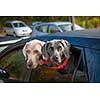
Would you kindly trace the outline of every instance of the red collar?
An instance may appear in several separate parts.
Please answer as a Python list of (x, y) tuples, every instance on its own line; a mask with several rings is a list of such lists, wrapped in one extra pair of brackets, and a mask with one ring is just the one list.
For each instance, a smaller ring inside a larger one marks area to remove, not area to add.
[[(66, 58), (63, 62), (62, 64), (55, 66), (51, 67), (51, 69), (56, 70), (63, 69), (66, 65), (68, 62), (68, 58)], [(39, 62), (39, 65), (43, 65), (48, 63), (50, 59), (50, 56), (47, 56), (49, 57), (42, 62)]]
[(47, 56), (49, 57), (42, 62), (39, 62), (39, 65), (43, 65), (48, 63), (50, 59), (50, 56)]
[(68, 58), (66, 58), (63, 62), (62, 64), (55, 66), (51, 67), (51, 69), (55, 70), (64, 69), (66, 65), (68, 62)]

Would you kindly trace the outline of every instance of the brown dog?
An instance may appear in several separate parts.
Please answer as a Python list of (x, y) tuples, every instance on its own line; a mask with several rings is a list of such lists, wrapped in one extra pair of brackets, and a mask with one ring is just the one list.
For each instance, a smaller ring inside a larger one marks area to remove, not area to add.
[(27, 68), (35, 69), (38, 65), (39, 59), (42, 53), (41, 50), (42, 46), (46, 43), (45, 42), (38, 40), (33, 40), (31, 41), (26, 43), (23, 49), (23, 54), (25, 58), (25, 59), (27, 62)]

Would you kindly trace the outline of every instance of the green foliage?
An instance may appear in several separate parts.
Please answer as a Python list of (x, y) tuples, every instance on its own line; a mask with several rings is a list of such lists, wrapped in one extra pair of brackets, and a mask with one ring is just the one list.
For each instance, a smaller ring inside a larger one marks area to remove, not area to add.
[(76, 16), (75, 18), (75, 22), (81, 26), (85, 28), (95, 28), (100, 27), (100, 17), (98, 16)]

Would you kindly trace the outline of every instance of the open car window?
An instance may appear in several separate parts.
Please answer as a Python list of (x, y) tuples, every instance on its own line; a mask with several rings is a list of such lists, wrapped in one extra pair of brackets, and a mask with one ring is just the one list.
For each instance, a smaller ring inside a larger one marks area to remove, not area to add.
[(2, 58), (0, 61), (0, 66), (1, 66), (7, 70), (10, 75), (10, 79), (19, 80), (19, 81), (23, 81), (23, 79), (27, 70), (24, 58), (22, 53), (22, 49), (18, 49), (14, 50), (11, 52), (7, 54), (3, 57)]
[[(87, 82), (85, 70), (85, 66), (82, 55), (80, 57), (81, 51), (77, 51), (79, 50), (77, 49), (74, 51), (73, 49), (73, 53), (72, 53), (69, 61), (67, 65), (67, 69), (65, 66), (65, 69), (57, 71), (58, 70), (53, 70), (45, 65), (44, 67), (43, 65), (38, 67), (38, 68), (33, 71), (32, 72), (31, 82), (68, 82), (66, 83), (73, 82), (77, 83), (80, 82)], [(80, 62), (79, 60), (80, 58)], [(74, 70), (73, 68), (74, 66)]]
[[(72, 50), (72, 53), (69, 61), (67, 66), (67, 70), (66, 68), (62, 70), (58, 71), (57, 70), (53, 70), (49, 67), (45, 65), (38, 66), (36, 69), (32, 70), (28, 73), (27, 74), (28, 70), (26, 64), (26, 62), (23, 55), (22, 50), (23, 46), (20, 48), (14, 48), (14, 50), (12, 50), (8, 53), (1, 58), (3, 59), (0, 59), (0, 66), (4, 67), (8, 72), (9, 72), (10, 76), (9, 78), (15, 80), (24, 81), (25, 83), (25, 79), (27, 82), (87, 82), (85, 72), (85, 66), (83, 60), (83, 56), (79, 63), (79, 65), (76, 72), (74, 76), (73, 75), (75, 67), (76, 69), (79, 59), (79, 55), (80, 57), (81, 50)], [(27, 81), (27, 76), (29, 79), (29, 81)], [(74, 77), (73, 81), (72, 78), (73, 77)], [(73, 68), (74, 66), (74, 69)], [(28, 76), (29, 75), (31, 76)]]

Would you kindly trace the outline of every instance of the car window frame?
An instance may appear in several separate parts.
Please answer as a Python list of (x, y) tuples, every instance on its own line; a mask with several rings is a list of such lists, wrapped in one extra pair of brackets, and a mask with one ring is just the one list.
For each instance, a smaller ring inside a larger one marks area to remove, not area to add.
[(88, 71), (87, 67), (88, 69), (86, 61), (85, 48), (84, 47), (80, 47), (75, 45), (71, 45), (77, 49), (79, 49), (81, 51), (82, 59), (84, 67), (84, 71), (85, 77), (87, 82), (89, 82), (89, 78)]

